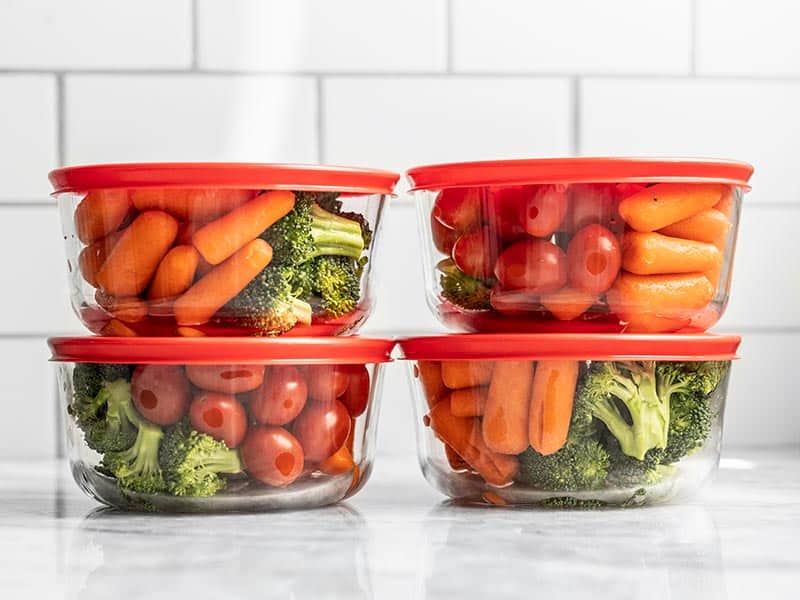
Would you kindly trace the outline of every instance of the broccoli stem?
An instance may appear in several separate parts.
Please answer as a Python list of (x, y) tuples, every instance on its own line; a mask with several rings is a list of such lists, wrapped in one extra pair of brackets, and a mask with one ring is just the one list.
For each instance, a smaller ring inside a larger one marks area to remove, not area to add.
[(364, 241), (360, 224), (354, 221), (347, 219), (324, 210), (315, 203), (311, 210), (312, 222), (311, 228), (314, 248), (307, 260), (324, 255), (333, 255), (359, 258), (364, 250)]

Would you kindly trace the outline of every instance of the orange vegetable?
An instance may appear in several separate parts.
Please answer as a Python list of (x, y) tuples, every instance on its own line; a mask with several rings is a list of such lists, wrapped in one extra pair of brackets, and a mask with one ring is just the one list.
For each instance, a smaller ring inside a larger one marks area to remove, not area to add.
[(730, 219), (734, 203), (734, 199), (733, 188), (730, 187), (726, 187), (719, 202), (713, 207), (719, 211), (728, 219)]
[(477, 386), (486, 385), (491, 381), (494, 363), (489, 361), (443, 361), (441, 365), (442, 379), (446, 387), (452, 389), (457, 389)]
[(351, 452), (345, 444), (339, 450), (319, 464), (319, 470), (328, 475), (337, 475), (348, 472), (355, 468), (355, 463)]
[(620, 318), (627, 323), (624, 329), (625, 333), (665, 333), (679, 331), (690, 324), (691, 317), (666, 317), (644, 312), (640, 312), (627, 317), (620, 314)]
[(719, 284), (722, 268), (722, 262), (714, 267), (703, 273), (710, 282), (716, 291)]
[(255, 196), (255, 192), (250, 190), (190, 189), (143, 188), (131, 190), (130, 194), (132, 203), (139, 211), (154, 210), (162, 210), (172, 215), (179, 220), (205, 222), (216, 218), (227, 213), (250, 200)]
[(178, 296), (186, 291), (193, 283), (199, 259), (199, 255), (194, 247), (186, 245), (180, 245), (172, 248), (164, 257), (158, 267), (148, 290), (147, 298), (153, 300)]
[(722, 263), (722, 254), (718, 248), (712, 244), (693, 240), (667, 236), (660, 233), (650, 232), (645, 233), (632, 231), (626, 231), (623, 238), (622, 249), (622, 268), (628, 272), (643, 275), (702, 272), (712, 269)]
[(415, 372), (420, 379), (428, 406), (431, 407), (439, 401), (447, 392), (442, 379), (442, 374), (441, 363), (437, 361), (418, 361)]
[(180, 337), (206, 337), (206, 334), (200, 330), (192, 327), (177, 327), (176, 331)]
[(515, 455), (524, 451), (528, 446), (528, 422), (532, 380), (534, 371), (532, 362), (526, 361), (503, 360), (496, 363), (489, 388), (482, 423), (483, 438), (489, 448), (495, 452)]
[(111, 319), (103, 326), (100, 332), (101, 336), (116, 337), (136, 337), (137, 333), (129, 327), (120, 321), (115, 319)]
[(645, 232), (655, 231), (694, 215), (718, 203), (724, 190), (724, 186), (717, 184), (679, 183), (660, 183), (645, 189), (620, 201), (619, 212), (626, 223), (636, 231)]
[(195, 232), (205, 224), (197, 221), (180, 222), (178, 233), (175, 240), (176, 245), (192, 245), (192, 238)]
[(703, 211), (693, 216), (668, 226), (659, 231), (663, 234), (669, 236), (713, 244), (720, 252), (724, 252), (731, 223), (723, 213), (715, 208), (711, 208)]
[(165, 212), (159, 211), (148, 211), (140, 214), (123, 233), (109, 254), (96, 277), (97, 283), (103, 291), (112, 296), (135, 296), (143, 292), (150, 282), (160, 262), (174, 242), (178, 226), (177, 221)]
[(74, 215), (77, 238), (86, 245), (91, 244), (117, 230), (128, 215), (130, 206), (127, 190), (111, 189), (105, 190), (91, 190), (77, 206)]
[(272, 247), (262, 239), (256, 239), (247, 244), (224, 262), (213, 269), (197, 282), (175, 301), (174, 306), (175, 320), (179, 326), (190, 325), (199, 325), (205, 323), (223, 306), (234, 297), (270, 263), (272, 256)]
[(580, 316), (593, 306), (597, 300), (597, 296), (579, 289), (567, 286), (558, 291), (541, 297), (541, 302), (544, 307), (553, 314), (556, 319), (564, 321), (573, 320)]
[(114, 232), (103, 238), (97, 240), (90, 245), (83, 248), (79, 256), (79, 269), (85, 281), (94, 287), (98, 287), (96, 278), (97, 274), (104, 263), (109, 253), (121, 236), (121, 232)]
[(452, 414), (449, 399), (444, 399), (436, 404), (431, 410), (429, 417), (430, 426), (436, 434), (439, 439), (449, 446), (473, 469), (488, 483), (494, 485), (505, 485), (512, 481), (518, 470), (518, 462), (516, 456), (509, 456), (496, 453), (489, 449), (482, 438), (480, 420), (475, 418), (467, 418), (457, 417)]
[(488, 393), (488, 387), (475, 387), (473, 388), (464, 388), (452, 391), (450, 395), (451, 409), (454, 415), (460, 417), (476, 417), (484, 414)]
[(713, 298), (714, 288), (706, 277), (701, 273), (658, 275), (639, 275), (622, 272), (613, 286), (606, 295), (611, 311), (621, 316), (628, 315), (632, 316), (638, 313), (648, 313), (671, 318), (682, 318), (689, 316), (698, 309), (704, 308)]
[(260, 195), (216, 220), (209, 223), (198, 230), (192, 237), (193, 244), (208, 263), (216, 265), (222, 262), (248, 243), (254, 240), (269, 227), (292, 210), (295, 202), (294, 194), (289, 191), (270, 191)]
[(542, 455), (550, 455), (560, 450), (566, 442), (572, 416), (573, 403), (578, 373), (578, 365), (577, 361), (561, 360), (546, 360), (538, 362), (533, 380), (529, 419), (529, 444)]
[(136, 296), (124, 297), (121, 298), (109, 296), (98, 289), (95, 294), (95, 299), (102, 308), (116, 319), (125, 323), (135, 323), (145, 318), (148, 313), (148, 308), (146, 303)]
[(444, 443), (445, 454), (449, 464), (451, 468), (455, 471), (459, 471), (468, 470), (469, 466), (463, 458), (454, 450), (448, 445)]

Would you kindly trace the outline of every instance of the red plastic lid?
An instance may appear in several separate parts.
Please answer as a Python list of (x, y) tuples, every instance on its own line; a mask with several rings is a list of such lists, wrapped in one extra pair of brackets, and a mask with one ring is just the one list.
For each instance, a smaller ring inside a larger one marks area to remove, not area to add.
[(515, 359), (538, 360), (566, 359), (577, 360), (658, 360), (667, 361), (732, 360), (738, 358), (736, 352), (741, 341), (740, 336), (704, 334), (683, 335), (595, 334), (464, 334), (458, 335), (407, 338), (398, 342), (405, 359), (418, 360), (444, 360)]
[(225, 163), (127, 163), (66, 167), (53, 170), (48, 174), (55, 193), (70, 192), (81, 192), (94, 189), (156, 187), (165, 188), (275, 189), (282, 189), (371, 194), (392, 194), (400, 175), (389, 171), (348, 167), (316, 165), (289, 164)]
[(47, 339), (52, 353), (51, 361), (83, 363), (178, 364), (363, 364), (391, 362), (390, 354), (395, 344), (394, 340), (350, 337), (264, 338), (232, 338), (222, 337), (193, 338), (143, 337), (139, 338), (99, 337), (59, 337)]
[(448, 188), (493, 185), (514, 185), (547, 183), (660, 182), (702, 182), (732, 184), (750, 190), (748, 183), (754, 168), (747, 163), (721, 159), (677, 158), (640, 158), (580, 157), (574, 158), (523, 159), (440, 164), (416, 167), (407, 171), (412, 191)]

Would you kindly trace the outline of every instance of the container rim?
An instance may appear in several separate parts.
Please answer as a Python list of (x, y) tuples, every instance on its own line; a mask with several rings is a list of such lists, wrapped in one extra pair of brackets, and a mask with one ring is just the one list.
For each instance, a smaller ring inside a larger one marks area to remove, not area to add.
[(402, 360), (488, 360), (507, 359), (548, 360), (566, 359), (573, 360), (650, 360), (673, 361), (732, 360), (739, 358), (736, 353), (742, 338), (736, 335), (703, 334), (473, 334), (461, 334), (442, 336), (424, 336), (407, 338), (398, 340)]
[(405, 174), (410, 184), (410, 191), (435, 190), (446, 188), (494, 185), (514, 185), (556, 183), (619, 183), (682, 182), (731, 184), (750, 190), (749, 181), (754, 169), (752, 165), (744, 162), (725, 159), (676, 157), (651, 158), (643, 157), (568, 157), (564, 158), (536, 158), (448, 163), (420, 166), (409, 169)]
[(392, 194), (400, 174), (388, 171), (355, 167), (309, 164), (285, 164), (186, 162), (165, 162), (161, 163), (125, 163), (72, 166), (55, 169), (49, 173), (49, 179), (55, 194), (70, 192), (84, 192), (92, 189), (147, 188), (279, 189), (311, 191), (324, 191), (365, 194)]
[(288, 364), (297, 363), (320, 364), (365, 364), (390, 362), (395, 341), (389, 339), (349, 337), (236, 338), (232, 337), (183, 338), (155, 337), (125, 338), (121, 337), (84, 336), (80, 337), (54, 337), (47, 340), (52, 353), (50, 360), (54, 362), (130, 364)]

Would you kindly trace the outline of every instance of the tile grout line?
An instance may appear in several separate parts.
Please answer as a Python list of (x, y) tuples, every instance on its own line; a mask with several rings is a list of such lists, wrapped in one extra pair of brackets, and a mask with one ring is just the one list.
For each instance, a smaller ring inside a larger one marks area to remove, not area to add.
[(325, 163), (325, 149), (324, 118), (324, 100), (323, 77), (318, 75), (316, 78), (316, 86), (315, 90), (316, 94), (316, 126), (317, 148), (317, 162), (321, 164)]
[(56, 73), (56, 154), (57, 166), (61, 166), (65, 165), (66, 152), (65, 149), (66, 145), (65, 118), (65, 102), (66, 98), (65, 94), (64, 77), (64, 73)]
[(689, 72), (692, 77), (696, 76), (696, 58), (697, 36), (697, 22), (698, 0), (690, 0), (689, 41)]
[(198, 71), (199, 60), (198, 19), (198, 9), (197, 0), (192, 0), (190, 8), (191, 47), (191, 57), (190, 70), (194, 72)]
[(445, 0), (445, 69), (447, 73), (453, 73), (453, 0)]

